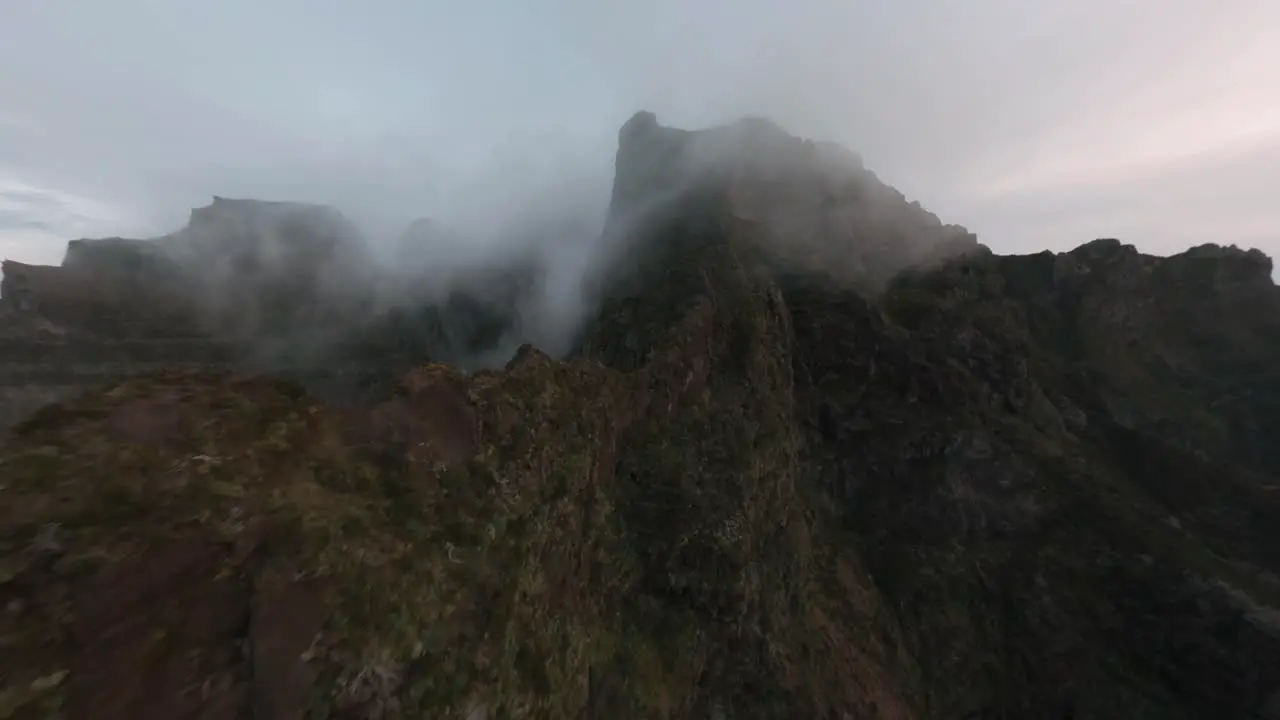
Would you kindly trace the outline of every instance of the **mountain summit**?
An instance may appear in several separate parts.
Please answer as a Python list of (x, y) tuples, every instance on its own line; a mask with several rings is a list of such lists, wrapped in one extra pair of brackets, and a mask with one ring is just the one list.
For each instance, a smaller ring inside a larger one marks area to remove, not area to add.
[(471, 372), (423, 361), (373, 404), (329, 406), (292, 381), (211, 368), (157, 371), (63, 399), (17, 424), (0, 454), (0, 716), (15, 718), (463, 718), (1280, 718), (1280, 386), (1280, 296), (1262, 254), (1208, 245), (1163, 259), (1112, 240), (1098, 240), (1067, 253), (1000, 257), (879, 182), (853, 154), (791, 137), (764, 120), (687, 133), (641, 112), (622, 128), (607, 240), (616, 250), (577, 348), (561, 361), (525, 345), (504, 368)]

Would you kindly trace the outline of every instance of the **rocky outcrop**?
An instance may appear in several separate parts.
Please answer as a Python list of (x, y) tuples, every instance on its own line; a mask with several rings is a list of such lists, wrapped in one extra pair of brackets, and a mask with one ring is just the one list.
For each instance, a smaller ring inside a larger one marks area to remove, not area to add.
[[(573, 358), (558, 362), (527, 346), (503, 369), (464, 374), (440, 363), (406, 372), (395, 396), (368, 410), (328, 408), (290, 382), (220, 373), (163, 373), (47, 409), (20, 425), (0, 456), (6, 504), (0, 505), (1, 708), (12, 717), (208, 717), (1257, 718), (1273, 712), (1280, 687), (1279, 476), (1265, 440), (1280, 434), (1271, 367), (1280, 350), (1268, 261), (1254, 253), (1208, 247), (1161, 259), (1103, 240), (1068, 253), (1002, 257), (966, 242), (960, 253), (944, 250), (950, 231), (928, 223), (906, 240), (930, 266), (879, 280), (867, 268), (892, 266), (904, 256), (815, 272), (780, 245), (780, 230), (758, 211), (744, 218), (740, 192), (761, 186), (715, 169), (687, 184), (689, 153), (673, 151), (637, 168), (620, 156), (611, 232), (629, 232), (628, 259)], [(675, 138), (755, 136), (752, 123), (723, 135), (685, 135), (641, 114), (623, 130)]]

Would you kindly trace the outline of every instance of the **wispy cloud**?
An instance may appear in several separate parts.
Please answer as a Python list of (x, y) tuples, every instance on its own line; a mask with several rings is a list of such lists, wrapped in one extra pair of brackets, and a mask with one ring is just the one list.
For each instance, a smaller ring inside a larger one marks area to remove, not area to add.
[(1275, 27), (1280, 11), (1257, 4), (1235, 3), (1187, 14), (1177, 23), (1177, 12), (1194, 4), (1184, 2), (1173, 8), (1174, 22), (1158, 28), (1146, 26), (1131, 53), (1096, 77), (1098, 87), (1080, 99), (1090, 100), (1066, 111), (1040, 133), (1022, 141), (1022, 153), (966, 190), (973, 198), (1020, 195), (1072, 185), (1112, 185), (1140, 180), (1184, 165), (1209, 162), (1280, 142), (1280, 95), (1267, 89), (1280, 86), (1280, 33)]
[[(534, 201), (556, 176), (609, 178), (616, 127), (641, 106), (674, 124), (702, 125), (746, 114), (766, 114), (794, 132), (838, 141), (860, 152), (880, 175), (948, 220), (968, 225), (999, 251), (1071, 246), (1096, 233), (1182, 238), (1188, 228), (1214, 228), (1217, 240), (1249, 236), (1272, 219), (1272, 199), (1258, 199), (1238, 162), (1218, 162), (1271, 144), (1280, 118), (1280, 6), (1270, 0), (902, 0), (893, 3), (739, 0), (615, 2), (486, 0), (463, 5), (405, 0), (329, 3), (323, 13), (303, 1), (189, 3), (10, 0), (0, 6), (0, 98), (0, 162), (14, 179), (118, 208), (80, 213), (81, 219), (119, 215), (168, 229), (213, 194), (335, 202), (368, 225), (390, 228), (426, 213), (491, 219)], [(96, 235), (112, 231), (63, 218), (64, 209), (21, 222)], [(1163, 179), (1195, 163), (1200, 184)]]
[(6, 175), (5, 168), (0, 168), (0, 248), (5, 256), (34, 262), (53, 263), (60, 261), (67, 240), (81, 237), (144, 232), (151, 228), (116, 206), (54, 189), (36, 186)]

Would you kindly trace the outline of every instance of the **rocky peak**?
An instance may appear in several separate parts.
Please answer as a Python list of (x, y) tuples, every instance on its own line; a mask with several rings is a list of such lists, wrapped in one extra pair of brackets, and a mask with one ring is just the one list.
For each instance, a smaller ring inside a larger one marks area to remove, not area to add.
[(779, 261), (812, 272), (827, 273), (874, 292), (904, 268), (935, 262), (976, 247), (976, 238), (962, 227), (943, 224), (936, 216), (911, 202), (864, 168), (858, 155), (828, 143), (816, 143), (791, 136), (767, 119), (749, 118), (721, 127), (691, 132), (662, 127), (652, 113), (641, 112), (628, 121), (620, 133), (611, 221), (627, 226), (639, 222), (635, 217), (654, 213), (703, 187), (728, 201), (734, 215), (760, 224), (762, 241)]
[(619, 131), (619, 149), (632, 147), (637, 143), (644, 143), (647, 135), (662, 130), (655, 113), (648, 111), (638, 111), (622, 125)]
[(70, 242), (62, 266), (36, 266), (5, 260), (3, 266), (4, 277), (0, 284), (0, 302), (17, 311), (37, 314), (48, 321), (76, 333), (105, 337), (162, 334), (185, 336), (198, 331), (194, 307), (186, 295), (187, 277), (182, 268), (163, 252), (144, 243), (111, 239), (102, 241), (80, 240)]

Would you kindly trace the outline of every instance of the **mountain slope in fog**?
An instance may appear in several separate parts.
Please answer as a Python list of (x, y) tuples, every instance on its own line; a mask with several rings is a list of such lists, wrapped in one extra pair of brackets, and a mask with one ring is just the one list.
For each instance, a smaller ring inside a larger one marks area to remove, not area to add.
[(466, 373), (439, 363), (407, 372), (394, 396), (368, 410), (328, 408), (289, 381), (199, 372), (158, 374), (50, 407), (18, 426), (0, 456), (6, 503), (0, 510), (3, 700), (11, 717), (65, 717), (598, 718), (1268, 718), (1280, 711), (1279, 465), (1268, 440), (1279, 435), (1280, 298), (1263, 255), (1205, 245), (1169, 259), (1144, 256), (1116, 241), (1095, 241), (1069, 253), (999, 257), (884, 188), (849, 155), (840, 160), (757, 120), (694, 134), (663, 127), (643, 113), (622, 128), (603, 279), (588, 290), (601, 304), (564, 361), (525, 346), (504, 369)]

